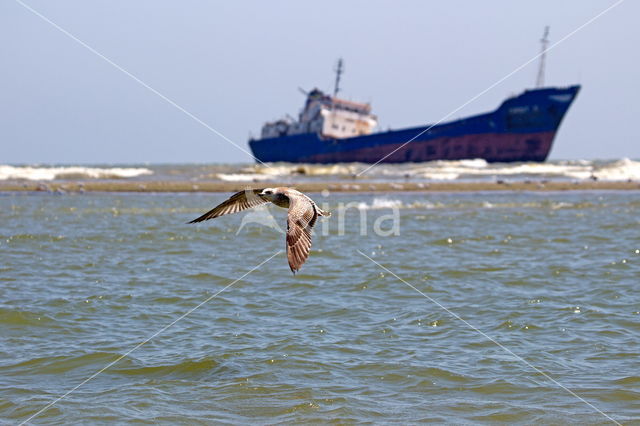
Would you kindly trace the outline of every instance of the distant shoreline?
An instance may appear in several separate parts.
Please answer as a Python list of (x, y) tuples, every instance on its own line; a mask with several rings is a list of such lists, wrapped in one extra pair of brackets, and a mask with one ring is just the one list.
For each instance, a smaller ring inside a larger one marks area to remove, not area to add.
[(250, 183), (234, 182), (148, 181), (68, 181), (42, 182), (15, 182), (0, 182), (0, 192), (55, 192), (59, 193), (108, 192), (135, 192), (139, 193), (170, 192), (180, 193), (189, 192), (234, 192), (249, 188), (258, 188), (284, 186), (292, 186), (304, 192), (320, 192), (324, 190), (335, 192), (466, 192), (489, 191), (561, 191), (640, 190), (640, 181), (578, 181), (574, 182), (542, 181), (511, 182), (507, 181), (489, 182), (438, 182), (430, 183), (408, 182), (364, 182), (353, 181), (331, 182), (304, 182), (299, 184), (270, 182), (254, 182)]

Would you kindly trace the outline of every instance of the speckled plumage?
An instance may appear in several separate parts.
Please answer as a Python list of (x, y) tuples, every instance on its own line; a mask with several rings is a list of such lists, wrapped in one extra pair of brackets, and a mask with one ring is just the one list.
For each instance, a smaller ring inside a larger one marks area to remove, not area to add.
[(203, 215), (189, 222), (194, 223), (204, 221), (224, 215), (238, 212), (270, 202), (282, 208), (288, 208), (286, 243), (287, 258), (291, 270), (294, 274), (298, 271), (308, 258), (311, 245), (311, 233), (318, 216), (330, 216), (331, 214), (320, 209), (313, 200), (304, 194), (292, 188), (286, 187), (278, 187), (276, 188), (250, 189), (236, 193), (222, 203)]

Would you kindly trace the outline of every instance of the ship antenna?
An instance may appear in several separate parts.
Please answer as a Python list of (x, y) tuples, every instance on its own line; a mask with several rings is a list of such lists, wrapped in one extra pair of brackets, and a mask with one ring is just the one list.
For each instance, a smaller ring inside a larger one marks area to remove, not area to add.
[(333, 96), (336, 97), (340, 89), (339, 85), (341, 76), (344, 70), (343, 67), (343, 59), (341, 58), (340, 57), (335, 68), (336, 76), (334, 89)]
[(541, 40), (540, 39), (541, 45), (541, 50), (539, 67), (536, 82), (536, 87), (540, 88), (544, 86), (544, 80), (546, 56), (547, 48), (549, 40), (548, 39), (549, 30), (550, 26), (545, 26), (544, 34)]

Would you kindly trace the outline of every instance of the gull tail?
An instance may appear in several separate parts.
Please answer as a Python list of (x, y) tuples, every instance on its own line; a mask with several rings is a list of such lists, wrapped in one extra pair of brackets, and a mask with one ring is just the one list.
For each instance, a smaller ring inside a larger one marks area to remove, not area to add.
[(322, 210), (318, 208), (317, 211), (320, 216), (329, 217), (331, 217), (331, 212)]

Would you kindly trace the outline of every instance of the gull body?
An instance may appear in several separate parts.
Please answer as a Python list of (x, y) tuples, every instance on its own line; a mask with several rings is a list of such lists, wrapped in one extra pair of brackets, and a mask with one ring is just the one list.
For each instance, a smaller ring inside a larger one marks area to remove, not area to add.
[(235, 213), (270, 202), (281, 208), (288, 209), (286, 240), (286, 249), (289, 266), (294, 275), (308, 258), (311, 245), (311, 231), (317, 220), (318, 216), (331, 216), (330, 212), (320, 209), (310, 197), (292, 188), (286, 187), (276, 187), (274, 188), (250, 189), (236, 193), (228, 199), (203, 215), (189, 222), (194, 223), (200, 222), (228, 214)]

